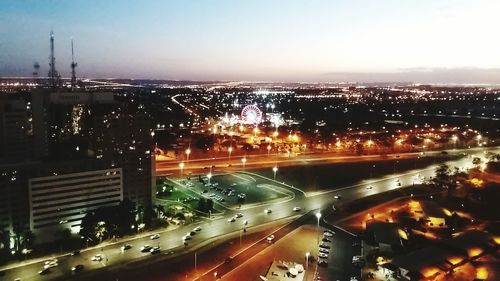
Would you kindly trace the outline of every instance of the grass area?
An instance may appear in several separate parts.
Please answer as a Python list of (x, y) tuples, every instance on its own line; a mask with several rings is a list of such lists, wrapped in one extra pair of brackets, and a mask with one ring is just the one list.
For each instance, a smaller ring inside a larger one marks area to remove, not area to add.
[(181, 203), (194, 210), (196, 210), (198, 205), (198, 200), (199, 196), (196, 194), (173, 182), (169, 180), (163, 180), (157, 183), (157, 198), (167, 200), (173, 201)]
[[(307, 192), (326, 189), (335, 189), (354, 184), (362, 180), (390, 174), (395, 172), (399, 173), (415, 169), (424, 168), (432, 164), (440, 162), (444, 160), (450, 160), (458, 158), (458, 156), (444, 155), (443, 156), (427, 157), (422, 157), (418, 159), (403, 159), (395, 160), (391, 159), (383, 160), (354, 163), (318, 164), (307, 164), (299, 166), (292, 166), (280, 167), (276, 176), (276, 181), (283, 181), (293, 186), (298, 187)], [(254, 172), (273, 179), (273, 170), (269, 169), (254, 170)]]

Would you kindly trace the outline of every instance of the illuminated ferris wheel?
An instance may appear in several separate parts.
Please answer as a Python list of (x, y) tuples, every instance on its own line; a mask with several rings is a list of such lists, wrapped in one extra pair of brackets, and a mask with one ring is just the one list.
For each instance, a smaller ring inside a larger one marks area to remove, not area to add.
[(247, 105), (242, 109), (241, 116), (242, 119), (245, 124), (257, 124), (261, 122), (262, 118), (262, 111), (255, 105)]

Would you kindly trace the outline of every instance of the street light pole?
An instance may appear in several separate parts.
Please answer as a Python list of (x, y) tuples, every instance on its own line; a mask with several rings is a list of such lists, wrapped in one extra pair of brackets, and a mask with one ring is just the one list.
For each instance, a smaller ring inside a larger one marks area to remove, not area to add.
[(316, 213), (317, 223), (317, 228), (318, 232), (317, 239), (317, 244), (319, 244), (319, 231), (320, 233), (319, 228), (319, 221), (321, 217), (322, 216), (320, 212), (318, 212)]
[(276, 181), (276, 174), (278, 170), (277, 166), (274, 166), (272, 170), (273, 170), (274, 176), (274, 181)]
[(309, 260), (310, 252), (306, 252), (305, 254), (306, 260), (306, 270), (308, 270), (308, 266)]
[(243, 170), (245, 170), (245, 165), (247, 161), (246, 157), (244, 157), (241, 159), (243, 166)]

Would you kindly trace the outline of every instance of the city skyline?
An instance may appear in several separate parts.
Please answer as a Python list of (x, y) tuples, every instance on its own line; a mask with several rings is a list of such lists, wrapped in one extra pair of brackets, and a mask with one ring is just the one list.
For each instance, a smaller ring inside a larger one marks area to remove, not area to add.
[(500, 58), (494, 53), (500, 46), (500, 40), (493, 37), (496, 24), (495, 13), (500, 7), (500, 3), (493, 1), (421, 1), (402, 4), (397, 1), (356, 1), (352, 2), (330, 1), (315, 1), (306, 5), (298, 1), (287, 1), (286, 5), (278, 1), (245, 2), (241, 1), (156, 2), (152, 1), (143, 2), (129, 1), (122, 2), (64, 1), (39, 2), (35, 1), (5, 1), (0, 16), (2, 24), (0, 46), (0, 76), (31, 76), (34, 61), (41, 65), (40, 75), (45, 76), (48, 71), (49, 35), (52, 29), (55, 34), (56, 67), (63, 77), (69, 77), (71, 69), (71, 37), (75, 42), (75, 56), (78, 63), (77, 75), (81, 77), (104, 78), (127, 78), (187, 80), (240, 80), (251, 81), (388, 82), (500, 84)]

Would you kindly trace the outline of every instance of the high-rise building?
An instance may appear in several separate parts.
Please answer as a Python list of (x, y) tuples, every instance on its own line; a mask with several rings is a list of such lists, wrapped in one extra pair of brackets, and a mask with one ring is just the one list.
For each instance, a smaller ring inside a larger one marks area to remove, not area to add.
[(99, 116), (94, 119), (93, 134), (93, 145), (92, 149), (96, 159), (106, 159), (112, 162), (113, 167), (119, 167), (123, 169), (123, 191), (124, 197), (134, 202), (139, 206), (151, 206), (152, 202), (154, 176), (153, 178), (152, 166), (153, 142), (151, 134), (151, 121), (149, 115), (141, 112), (135, 113), (110, 112), (112, 113)]
[(28, 158), (28, 145), (29, 141), (28, 134), (29, 129), (27, 105), (26, 101), (22, 95), (18, 94), (6, 94), (0, 96), (0, 163), (15, 162), (22, 162)]

